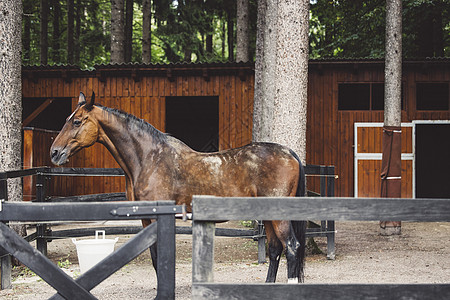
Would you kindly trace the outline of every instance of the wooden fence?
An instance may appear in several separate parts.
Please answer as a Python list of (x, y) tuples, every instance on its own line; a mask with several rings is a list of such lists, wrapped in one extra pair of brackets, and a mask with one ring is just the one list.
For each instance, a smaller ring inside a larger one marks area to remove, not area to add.
[[(33, 201), (38, 202), (47, 202), (58, 203), (63, 202), (126, 201), (125, 192), (93, 194), (64, 197), (58, 197), (59, 193), (55, 193), (55, 183), (64, 182), (60, 178), (69, 177), (85, 178), (92, 177), (96, 178), (101, 177), (123, 177), (123, 170), (118, 168), (56, 168), (42, 167), (23, 171), (32, 176), (23, 177), (29, 182), (34, 182), (33, 193)], [(45, 223), (36, 224), (36, 232), (24, 238), (29, 242), (36, 240), (37, 249), (46, 255), (47, 253), (47, 243), (55, 238), (80, 237), (90, 235), (95, 230), (104, 230), (108, 235), (127, 234), (135, 234), (142, 230), (141, 226), (108, 227), (81, 229), (72, 229), (55, 231), (49, 228)], [(307, 186), (312, 188), (307, 192), (311, 195), (323, 197), (328, 196), (334, 196), (335, 170), (334, 166), (306, 165), (305, 170), (307, 178)], [(244, 229), (216, 228), (215, 235), (219, 236), (252, 238), (258, 242), (258, 263), (264, 263), (266, 259), (265, 232), (261, 221), (259, 221), (259, 226), (254, 229)], [(310, 223), (312, 227), (307, 229), (307, 237), (327, 237), (327, 259), (334, 259), (335, 255), (335, 236), (334, 221), (330, 220), (322, 220), (320, 224)], [(192, 234), (192, 228), (189, 226), (176, 226), (176, 234)]]
[(314, 219), (343, 221), (347, 220), (370, 221), (389, 220), (430, 222), (437, 221), (450, 222), (450, 199), (398, 199), (376, 198), (321, 198), (312, 197), (290, 198), (234, 198), (203, 196), (196, 196), (193, 200), (193, 216), (192, 299), (277, 299), (281, 297), (285, 299), (438, 299), (450, 299), (450, 284), (294, 284), (219, 284), (213, 282), (214, 233), (215, 221), (251, 219), (300, 220)]
[[(0, 173), (0, 289), (9, 288), (11, 284), (11, 259), (9, 254), (15, 257), (59, 292), (49, 299), (97, 299), (89, 292), (96, 286), (148, 248), (157, 241), (158, 255), (158, 271), (157, 275), (158, 283), (158, 299), (175, 299), (175, 214), (185, 212), (184, 206), (175, 206), (173, 201), (129, 202), (51, 203), (8, 202), (7, 179), (33, 175), (40, 169), (25, 170)], [(34, 248), (5, 224), (10, 221), (28, 222), (67, 221), (127, 220), (144, 218), (156, 218), (158, 222), (152, 224), (141, 231), (120, 248), (83, 274), (74, 281), (42, 253)]]

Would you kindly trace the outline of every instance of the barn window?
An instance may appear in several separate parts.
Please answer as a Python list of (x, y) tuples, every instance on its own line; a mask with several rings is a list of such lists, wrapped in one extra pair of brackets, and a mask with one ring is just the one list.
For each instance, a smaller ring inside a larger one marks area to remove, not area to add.
[(339, 110), (370, 110), (370, 84), (366, 83), (362, 84), (363, 83), (343, 83), (339, 85), (338, 106)]
[(449, 110), (449, 82), (445, 83), (416, 83), (416, 110)]
[[(384, 110), (384, 83), (341, 83), (338, 87), (338, 109), (341, 110)], [(401, 105), (402, 109), (404, 109), (403, 98), (403, 90), (402, 88)]]

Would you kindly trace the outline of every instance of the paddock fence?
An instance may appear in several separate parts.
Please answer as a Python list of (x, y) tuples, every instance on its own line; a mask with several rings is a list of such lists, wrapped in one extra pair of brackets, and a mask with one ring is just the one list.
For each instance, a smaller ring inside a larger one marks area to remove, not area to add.
[(250, 219), (299, 220), (316, 219), (320, 220), (355, 221), (371, 221), (388, 220), (430, 222), (450, 222), (450, 199), (404, 199), (370, 198), (302, 197), (290, 198), (236, 198), (204, 196), (195, 196), (193, 200), (193, 216), (192, 299), (276, 299), (280, 297), (284, 299), (434, 299), (450, 299), (450, 284), (277, 284), (232, 284), (214, 283), (213, 269), (214, 253), (214, 230), (216, 221)]
[[(175, 299), (175, 214), (185, 214), (185, 206), (174, 205), (174, 201), (104, 202), (76, 203), (46, 203), (12, 202), (8, 201), (8, 194), (7, 179), (18, 178), (42, 173), (42, 168), (0, 173), (0, 289), (11, 288), (11, 255), (15, 257), (44, 280), (58, 292), (49, 299), (98, 299), (89, 292), (100, 283), (151, 246), (157, 241), (158, 261), (158, 274), (157, 299)], [(156, 222), (142, 230), (121, 247), (75, 280), (68, 275), (51, 261), (40, 251), (31, 246), (28, 241), (9, 228), (8, 223), (12, 221), (23, 222), (39, 222), (43, 224), (50, 221), (64, 222), (117, 220), (138, 220), (145, 218), (156, 218)], [(37, 186), (38, 198), (42, 197), (44, 185)]]
[[(7, 178), (23, 177), (28, 182), (35, 182), (35, 195), (31, 195), (32, 202), (47, 203), (77, 203), (123, 201), (127, 200), (124, 192), (93, 194), (63, 197), (51, 195), (57, 185), (63, 181), (58, 178), (65, 177), (111, 177), (124, 176), (123, 170), (119, 168), (61, 168), (39, 167), (30, 169), (0, 173), (0, 184), (6, 184)], [(52, 240), (62, 238), (72, 238), (88, 236), (97, 230), (104, 230), (107, 235), (130, 235), (137, 234), (142, 230), (142, 226), (108, 226), (56, 230), (46, 223), (37, 223), (35, 232), (24, 238), (29, 242), (36, 241), (36, 248), (47, 256), (47, 246)], [(307, 165), (304, 170), (307, 177), (308, 194), (316, 197), (334, 196), (335, 176), (335, 166)], [(266, 262), (265, 232), (262, 221), (257, 221), (258, 225), (253, 228), (246, 229), (216, 228), (215, 236), (250, 238), (258, 242), (258, 263)], [(335, 233), (334, 220), (323, 220), (318, 224), (311, 221), (307, 233), (307, 237), (327, 237), (327, 259), (335, 259)], [(176, 234), (192, 234), (192, 226), (176, 226)]]

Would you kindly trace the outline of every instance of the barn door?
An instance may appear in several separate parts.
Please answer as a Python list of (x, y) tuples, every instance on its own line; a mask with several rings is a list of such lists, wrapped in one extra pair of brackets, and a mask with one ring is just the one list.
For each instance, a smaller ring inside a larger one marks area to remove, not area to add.
[[(354, 123), (354, 136), (355, 140), (354, 147), (354, 172), (355, 176), (354, 185), (354, 193), (355, 197), (380, 197), (381, 181), (382, 143), (383, 123)], [(413, 123), (402, 123), (402, 133), (401, 137), (402, 147), (402, 175), (402, 198), (413, 198)]]

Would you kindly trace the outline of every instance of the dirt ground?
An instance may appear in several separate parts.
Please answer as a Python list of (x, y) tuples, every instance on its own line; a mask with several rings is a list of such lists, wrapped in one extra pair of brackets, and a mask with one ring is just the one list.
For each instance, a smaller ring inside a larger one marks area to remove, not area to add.
[[(336, 222), (336, 261), (327, 260), (325, 254), (307, 256), (305, 272), (305, 283), (450, 283), (450, 223), (402, 223), (402, 235), (389, 237), (379, 236), (378, 222)], [(264, 282), (268, 264), (257, 265), (257, 243), (250, 239), (215, 237), (215, 269), (214, 278), (215, 282), (238, 283), (257, 283)], [(93, 294), (100, 299), (147, 299), (156, 297), (156, 276), (151, 264), (149, 251), (145, 251), (140, 256), (113, 275), (94, 289)], [(13, 289), (0, 291), (0, 299), (46, 299), (54, 294), (55, 290), (25, 267), (16, 267), (13, 271)], [(191, 250), (192, 244), (190, 235), (177, 235), (176, 299), (190, 299), (191, 281)], [(75, 277), (80, 275), (75, 245), (69, 239), (62, 239), (49, 243), (49, 257), (70, 275)], [(283, 258), (276, 282), (287, 282), (286, 263)], [(315, 238), (318, 245), (324, 252), (326, 251), (326, 238)], [(228, 227), (243, 227), (239, 222), (218, 225)], [(127, 240), (130, 236), (120, 236), (116, 249)], [(178, 224), (186, 227), (186, 222)]]

